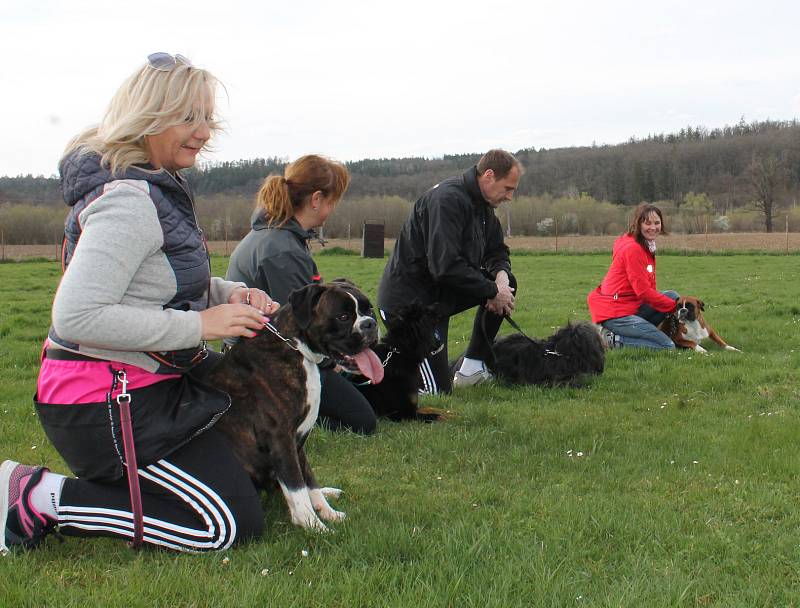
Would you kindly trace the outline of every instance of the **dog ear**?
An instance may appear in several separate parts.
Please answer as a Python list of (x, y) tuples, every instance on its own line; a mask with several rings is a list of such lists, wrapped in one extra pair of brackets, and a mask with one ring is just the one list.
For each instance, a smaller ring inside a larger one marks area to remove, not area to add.
[(338, 277), (329, 282), (344, 285), (350, 287), (358, 289), (357, 285), (349, 279), (344, 277)]
[(295, 290), (289, 294), (289, 303), (292, 309), (293, 315), (298, 326), (304, 330), (308, 328), (313, 319), (314, 308), (325, 289), (321, 284), (309, 284), (299, 289)]
[(702, 300), (698, 299), (697, 302), (698, 306), (701, 311), (704, 311), (704, 303)]

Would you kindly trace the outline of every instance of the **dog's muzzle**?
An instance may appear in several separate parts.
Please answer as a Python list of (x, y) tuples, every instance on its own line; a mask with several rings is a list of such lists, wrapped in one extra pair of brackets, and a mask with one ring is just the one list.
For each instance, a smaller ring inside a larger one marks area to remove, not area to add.
[(357, 322), (355, 328), (357, 332), (361, 334), (366, 344), (367, 343), (374, 343), (378, 338), (378, 325), (375, 319), (368, 317), (366, 317)]

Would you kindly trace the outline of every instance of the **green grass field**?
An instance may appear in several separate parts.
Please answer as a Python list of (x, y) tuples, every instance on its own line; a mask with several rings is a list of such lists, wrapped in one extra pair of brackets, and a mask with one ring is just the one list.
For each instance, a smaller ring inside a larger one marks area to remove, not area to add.
[[(280, 496), (265, 497), (267, 524), (265, 539), (221, 553), (196, 556), (151, 551), (133, 552), (118, 540), (48, 539), (43, 549), (0, 559), (0, 606), (414, 606), (644, 606), (792, 606), (800, 604), (800, 514), (798, 496), (800, 405), (800, 257), (749, 255), (703, 256), (662, 255), (659, 259), (659, 286), (704, 298), (707, 320), (743, 354), (724, 352), (711, 343), (707, 358), (691, 352), (664, 353), (624, 350), (609, 352), (605, 374), (585, 389), (551, 389), (481, 386), (424, 402), (455, 412), (448, 422), (432, 425), (382, 422), (376, 435), (369, 437), (314, 431), (308, 452), (320, 482), (345, 490), (334, 505), (349, 515), (333, 534), (315, 535), (291, 526)], [(0, 264), (0, 456), (67, 472), (37, 423), (32, 406), (39, 350), (49, 324), (49, 309), (60, 271), (54, 262)], [(520, 255), (512, 260), (521, 285), (515, 319), (530, 335), (545, 336), (568, 320), (588, 318), (584, 297), (608, 268), (609, 255)], [(317, 260), (324, 277), (349, 276), (373, 295), (384, 261), (343, 255), (320, 255)], [(472, 319), (462, 315), (451, 325), (451, 357), (462, 351)], [(227, 259), (214, 258), (215, 272), (223, 273)]]

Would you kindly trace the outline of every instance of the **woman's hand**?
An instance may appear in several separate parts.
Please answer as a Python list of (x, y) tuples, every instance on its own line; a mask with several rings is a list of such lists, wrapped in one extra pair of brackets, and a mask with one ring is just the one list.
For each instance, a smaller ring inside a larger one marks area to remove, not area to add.
[(270, 320), (253, 306), (240, 303), (218, 305), (200, 312), (202, 327), (202, 340), (213, 340), (231, 337), (254, 337), (256, 334), (255, 330), (261, 329)]
[(274, 314), (280, 306), (280, 304), (272, 300), (268, 294), (262, 290), (257, 288), (237, 287), (231, 292), (228, 302), (231, 304), (247, 304), (259, 310), (262, 314), (269, 315)]

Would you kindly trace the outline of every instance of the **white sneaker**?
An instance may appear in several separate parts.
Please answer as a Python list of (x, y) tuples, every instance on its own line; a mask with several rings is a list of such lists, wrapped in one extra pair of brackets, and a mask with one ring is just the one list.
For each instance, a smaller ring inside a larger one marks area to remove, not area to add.
[(467, 375), (457, 371), (456, 372), (453, 379), (453, 387), (463, 387), (477, 385), (494, 379), (493, 374), (484, 368), (474, 373)]

